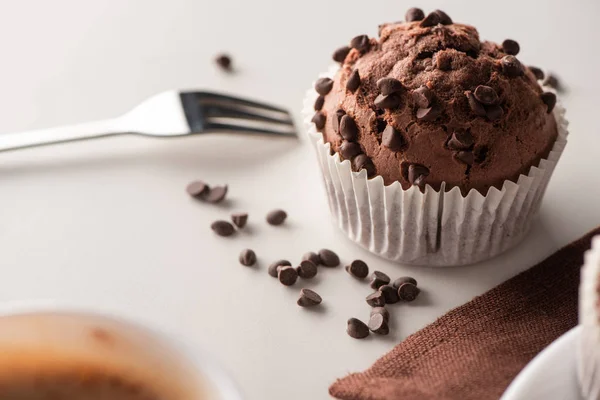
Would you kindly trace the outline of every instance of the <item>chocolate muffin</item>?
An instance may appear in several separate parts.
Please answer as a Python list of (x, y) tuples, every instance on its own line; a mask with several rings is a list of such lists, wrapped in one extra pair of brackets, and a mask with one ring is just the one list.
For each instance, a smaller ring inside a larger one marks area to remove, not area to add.
[(316, 82), (315, 89), (320, 94), (315, 104), (316, 113), (313, 121), (325, 140), (341, 158), (350, 160), (354, 171), (366, 170), (369, 177), (381, 176), (386, 186), (398, 181), (405, 190), (416, 184), (423, 190), (427, 184), (439, 191), (444, 181), (446, 190), (457, 186), (464, 196), (473, 188), (485, 195), (491, 187), (501, 188), (506, 180), (515, 181), (549, 155), (558, 135), (556, 120), (552, 112), (557, 99), (553, 93), (543, 91), (537, 80), (537, 73), (524, 66), (516, 57), (520, 49), (518, 43), (509, 39), (500, 44), (480, 40), (477, 30), (472, 26), (456, 23), (444, 12), (437, 10), (426, 16), (420, 9), (410, 9), (406, 16), (407, 22), (384, 24), (379, 27), (379, 40), (362, 35), (351, 39), (350, 46), (337, 49), (332, 57), (342, 66), (333, 79), (323, 78)]

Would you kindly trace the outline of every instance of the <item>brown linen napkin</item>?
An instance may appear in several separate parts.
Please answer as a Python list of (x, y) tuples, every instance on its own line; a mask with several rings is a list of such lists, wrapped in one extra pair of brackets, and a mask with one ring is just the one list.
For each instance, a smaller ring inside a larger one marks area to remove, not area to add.
[(330, 388), (330, 394), (336, 398), (346, 400), (424, 400), (429, 399), (470, 400), (498, 399), (510, 383), (526, 364), (544, 348), (561, 335), (577, 324), (578, 285), (580, 268), (583, 262), (583, 254), (590, 246), (590, 239), (600, 232), (599, 227), (582, 238), (560, 250), (539, 264), (509, 280), (481, 296), (451, 311), (432, 324), (409, 337), (380, 359), (367, 371), (350, 375), (335, 382)]

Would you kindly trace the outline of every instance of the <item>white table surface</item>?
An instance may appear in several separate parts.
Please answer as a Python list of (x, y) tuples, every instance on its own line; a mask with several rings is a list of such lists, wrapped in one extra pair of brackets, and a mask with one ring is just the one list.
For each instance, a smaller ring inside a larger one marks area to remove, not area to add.
[[(350, 372), (363, 370), (402, 339), (448, 311), (527, 268), (600, 223), (598, 102), (600, 61), (598, 20), (600, 5), (596, 0), (530, 2), (422, 1), (414, 4), (390, 0), (380, 0), (361, 10), (357, 1), (340, 0), (289, 2), (269, 0), (208, 1), (80, 0), (4, 0), (0, 21), (1, 72), (0, 77), (0, 132), (17, 131), (118, 116), (146, 97), (161, 90), (192, 87), (223, 90), (275, 102), (292, 109), (299, 123), (303, 94), (317, 74), (328, 67), (332, 51), (359, 33), (376, 34), (378, 22), (402, 19), (407, 7), (417, 4), (427, 10), (442, 8), (456, 21), (479, 25), (481, 37), (500, 42), (508, 36), (521, 42), (521, 61), (557, 71), (571, 89), (564, 99), (571, 122), (571, 139), (550, 185), (539, 219), (523, 244), (503, 256), (476, 266), (447, 269), (410, 268), (378, 259), (349, 242), (330, 219), (314, 156), (303, 137), (300, 142), (224, 136), (207, 136), (165, 141), (125, 137), (0, 154), (0, 269), (0, 301), (47, 298), (115, 312), (161, 326), (216, 354), (240, 384), (248, 399), (326, 399), (328, 384)], [(392, 276), (414, 275), (425, 292), (413, 305), (392, 307), (393, 330), (389, 337), (357, 341), (344, 334), (347, 317), (367, 318), (368, 310), (364, 300), (370, 288), (349, 278), (343, 270), (324, 270), (310, 285), (325, 297), (323, 312), (308, 312), (294, 305), (300, 284), (290, 290), (267, 275), (265, 266), (274, 259), (289, 258), (296, 262), (305, 251), (331, 247), (347, 262), (358, 257)], [(184, 194), (185, 185), (194, 178), (231, 185), (228, 206), (214, 206), (195, 203)], [(215, 237), (208, 227), (212, 220), (227, 217), (232, 210), (250, 211), (249, 230), (231, 239)], [(219, 51), (230, 51), (240, 72), (230, 77), (214, 68), (213, 57)], [(277, 206), (289, 211), (287, 226), (275, 229), (263, 223), (264, 213)], [(238, 252), (247, 246), (258, 251), (260, 268), (248, 269), (237, 264)]]

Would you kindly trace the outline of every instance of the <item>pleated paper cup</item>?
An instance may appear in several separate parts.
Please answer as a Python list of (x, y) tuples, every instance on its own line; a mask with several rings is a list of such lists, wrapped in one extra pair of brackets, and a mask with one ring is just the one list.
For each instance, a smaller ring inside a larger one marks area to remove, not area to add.
[(600, 266), (600, 236), (595, 236), (592, 241), (592, 248), (585, 254), (584, 265), (582, 269), (579, 299), (579, 321), (582, 326), (578, 354), (578, 373), (581, 391), (584, 399), (589, 400), (600, 400), (600, 315), (598, 311)]
[[(492, 187), (485, 196), (473, 189), (464, 197), (457, 186), (446, 192), (443, 184), (438, 192), (427, 184), (423, 193), (416, 186), (404, 191), (398, 181), (386, 187), (381, 176), (367, 179), (366, 171), (353, 172), (349, 160), (342, 161), (338, 154), (331, 154), (330, 144), (324, 142), (322, 134), (317, 131), (311, 120), (314, 114), (313, 106), (317, 95), (311, 88), (305, 97), (303, 115), (310, 140), (313, 144), (322, 173), (332, 215), (339, 226), (350, 239), (375, 254), (400, 263), (429, 266), (454, 266), (470, 264), (494, 257), (519, 243), (530, 228), (534, 217), (538, 211), (552, 173), (566, 145), (568, 132), (564, 108), (558, 103), (553, 112), (557, 121), (558, 137), (547, 158), (541, 160), (537, 167), (532, 167), (527, 175), (521, 175), (516, 182), (507, 180), (500, 190)], [(337, 66), (321, 76), (333, 77), (337, 70)]]

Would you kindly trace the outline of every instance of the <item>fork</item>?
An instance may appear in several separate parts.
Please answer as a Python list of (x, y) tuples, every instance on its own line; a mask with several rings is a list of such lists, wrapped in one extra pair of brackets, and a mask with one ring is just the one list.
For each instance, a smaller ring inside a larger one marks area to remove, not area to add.
[(134, 134), (151, 137), (167, 138), (214, 132), (234, 132), (246, 134), (261, 134), (288, 137), (296, 137), (296, 133), (290, 113), (282, 108), (255, 101), (209, 92), (192, 92), (166, 91), (149, 98), (122, 116), (112, 119), (54, 128), (14, 133), (0, 134), (0, 151), (5, 151), (31, 147), (125, 134)]

